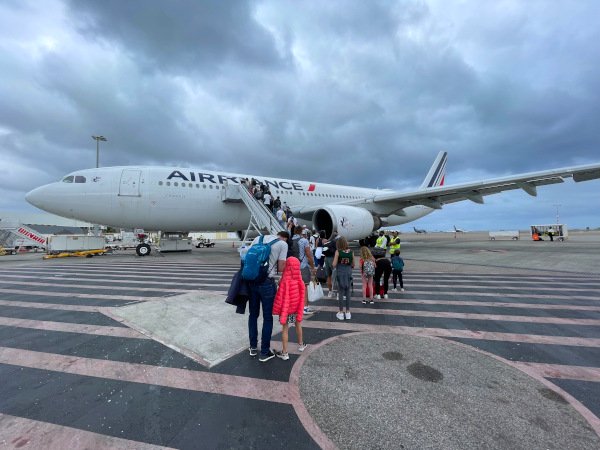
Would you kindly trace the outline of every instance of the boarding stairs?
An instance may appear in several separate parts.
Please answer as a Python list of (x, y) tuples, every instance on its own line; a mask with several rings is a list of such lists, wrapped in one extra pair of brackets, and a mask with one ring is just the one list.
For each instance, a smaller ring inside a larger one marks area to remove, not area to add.
[(6, 249), (10, 249), (30, 247), (46, 247), (46, 240), (45, 236), (25, 225), (14, 222), (0, 222), (0, 245)]
[(268, 234), (275, 235), (279, 232), (285, 230), (279, 223), (276, 218), (265, 204), (260, 200), (255, 199), (248, 189), (242, 185), (235, 185), (227, 184), (223, 192), (223, 202), (243, 202), (248, 209), (251, 215), (250, 221), (242, 242), (246, 243), (250, 230), (254, 229), (260, 234)]

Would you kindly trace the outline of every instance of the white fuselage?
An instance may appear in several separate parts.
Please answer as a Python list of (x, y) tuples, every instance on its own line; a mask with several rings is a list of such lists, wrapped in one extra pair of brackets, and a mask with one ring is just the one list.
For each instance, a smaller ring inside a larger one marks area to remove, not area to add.
[[(224, 202), (225, 186), (239, 184), (242, 179), (254, 179), (267, 185), (274, 199), (278, 197), (293, 210), (314, 206), (346, 204), (378, 213), (370, 199), (385, 191), (374, 189), (238, 174), (192, 169), (157, 167), (110, 167), (77, 171), (57, 182), (46, 185), (29, 192), (26, 197), (29, 202), (43, 210), (65, 217), (117, 227), (167, 231), (218, 230), (232, 231), (246, 229), (250, 219), (250, 213), (243, 203)], [(390, 215), (386, 217), (386, 224), (390, 226), (411, 222), (433, 211), (424, 205), (404, 208), (405, 216)]]

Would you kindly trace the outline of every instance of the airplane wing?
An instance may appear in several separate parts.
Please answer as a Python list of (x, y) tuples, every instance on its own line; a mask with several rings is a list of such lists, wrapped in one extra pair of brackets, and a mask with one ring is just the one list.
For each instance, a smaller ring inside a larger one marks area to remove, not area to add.
[[(441, 209), (444, 204), (452, 203), (467, 200), (482, 204), (485, 196), (510, 190), (521, 189), (532, 196), (537, 196), (537, 187), (564, 182), (568, 178), (572, 178), (576, 182), (586, 181), (600, 178), (600, 164), (592, 164), (514, 175), (506, 177), (455, 185), (433, 187), (409, 192), (383, 191), (367, 198), (341, 203), (377, 211), (380, 216), (396, 214), (403, 215), (402, 209), (414, 205), (421, 205), (435, 209)], [(312, 205), (296, 211), (301, 215), (306, 215), (320, 208)]]

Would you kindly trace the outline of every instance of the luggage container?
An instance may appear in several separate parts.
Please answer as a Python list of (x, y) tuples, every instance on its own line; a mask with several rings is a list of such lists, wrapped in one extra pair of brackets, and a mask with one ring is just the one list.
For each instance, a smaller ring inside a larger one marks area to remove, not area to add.
[(54, 254), (66, 252), (78, 252), (92, 250), (104, 250), (106, 243), (104, 237), (100, 236), (74, 235), (57, 235), (48, 237), (48, 254)]
[(166, 252), (191, 252), (193, 244), (191, 238), (185, 237), (180, 233), (161, 233), (158, 249), (161, 253)]
[(518, 230), (501, 230), (499, 231), (490, 231), (489, 234), (489, 239), (492, 240), (499, 240), (503, 239), (506, 240), (510, 239), (515, 240), (519, 240), (520, 235)]

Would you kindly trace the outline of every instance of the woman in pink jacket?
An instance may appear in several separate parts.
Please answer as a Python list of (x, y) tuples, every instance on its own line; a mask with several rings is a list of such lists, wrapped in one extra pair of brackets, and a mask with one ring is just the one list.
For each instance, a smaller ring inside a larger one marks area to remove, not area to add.
[(287, 349), (289, 324), (295, 324), (299, 346), (298, 350), (302, 351), (307, 347), (303, 342), (303, 337), (301, 323), (303, 316), (305, 288), (300, 269), (300, 263), (298, 259), (294, 257), (289, 257), (286, 262), (286, 266), (282, 275), (277, 293), (275, 297), (273, 308), (273, 315), (279, 315), (279, 320), (283, 327), (282, 332), (282, 351), (276, 352), (276, 356), (284, 360), (288, 360), (289, 356)]

